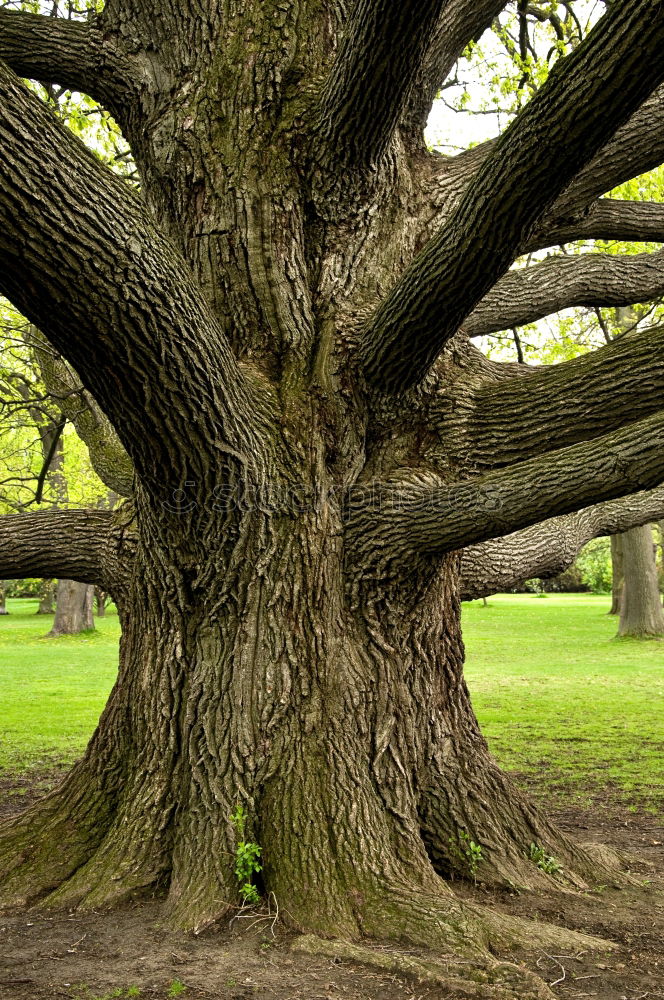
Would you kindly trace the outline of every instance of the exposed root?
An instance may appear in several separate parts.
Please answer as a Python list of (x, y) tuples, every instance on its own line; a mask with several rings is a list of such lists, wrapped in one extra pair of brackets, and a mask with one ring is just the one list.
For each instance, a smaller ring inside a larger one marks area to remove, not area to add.
[(477, 1000), (515, 1000), (515, 996), (528, 1000), (553, 1000), (554, 995), (540, 978), (529, 971), (511, 963), (495, 961), (489, 955), (484, 961), (477, 959), (462, 961), (450, 956), (426, 957), (410, 955), (375, 943), (361, 945), (343, 941), (322, 939), (313, 935), (305, 935), (296, 939), (292, 946), (294, 950), (311, 954), (320, 954), (375, 966), (393, 972), (405, 974), (421, 980), (445, 986), (457, 996)]
[[(553, 925), (509, 916), (464, 903), (456, 899), (392, 888), (378, 897), (367, 898), (362, 901), (360, 920), (364, 941), (360, 943), (343, 940), (326, 940), (310, 934), (298, 939), (296, 947), (307, 951), (339, 956), (376, 965), (444, 985), (456, 995), (481, 1000), (512, 1000), (516, 997), (532, 1000), (551, 1000), (552, 993), (537, 975), (515, 964), (494, 958), (493, 953), (516, 949), (557, 951), (566, 950), (609, 950), (612, 946), (610, 942)], [(402, 942), (408, 951), (398, 950), (395, 942)]]
[(108, 823), (108, 807), (100, 797), (91, 795), (88, 803), (81, 792), (82, 783), (74, 770), (63, 785), (17, 817), (3, 823), (0, 829), (0, 880), (3, 902), (7, 906), (27, 905), (43, 898), (67, 880), (94, 855)]

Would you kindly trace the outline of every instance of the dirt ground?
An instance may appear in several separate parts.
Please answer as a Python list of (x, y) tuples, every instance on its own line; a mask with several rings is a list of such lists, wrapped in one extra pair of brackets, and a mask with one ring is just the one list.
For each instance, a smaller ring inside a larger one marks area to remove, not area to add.
[[(197, 938), (165, 932), (158, 927), (158, 903), (140, 903), (107, 913), (63, 913), (5, 910), (0, 913), (0, 999), (5, 1000), (91, 1000), (127, 997), (160, 1000), (181, 996), (185, 1000), (459, 1000), (464, 994), (346, 960), (309, 956), (292, 950), (293, 937), (267, 919), (248, 927), (250, 919), (219, 928)], [(651, 813), (629, 811), (615, 796), (597, 798), (589, 809), (573, 808), (554, 796), (548, 806), (560, 826), (578, 840), (608, 843), (640, 859), (632, 868), (643, 884), (625, 890), (600, 887), (591, 893), (506, 893), (458, 883), (458, 894), (511, 914), (549, 921), (615, 941), (613, 952), (552, 955), (540, 952), (505, 956), (539, 973), (560, 998), (599, 998), (605, 1000), (655, 1000), (664, 996), (664, 827)], [(0, 818), (13, 814), (50, 786), (56, 776), (48, 773), (29, 783), (25, 780), (0, 782)]]

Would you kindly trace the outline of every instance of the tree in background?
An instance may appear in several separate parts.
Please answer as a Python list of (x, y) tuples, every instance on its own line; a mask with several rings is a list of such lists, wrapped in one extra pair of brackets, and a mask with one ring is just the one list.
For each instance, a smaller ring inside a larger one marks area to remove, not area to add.
[[(52, 349), (7, 305), (0, 304), (0, 355), (2, 366), (0, 377), (0, 406), (4, 419), (3, 445), (0, 460), (3, 470), (0, 504), (4, 510), (28, 510), (35, 506), (56, 509), (93, 502), (96, 497), (102, 499), (104, 492), (87, 459), (84, 446), (74, 433), (66, 433), (66, 418), (59, 403), (72, 415), (79, 406), (71, 392), (51, 380), (51, 393), (46, 387), (54, 362)], [(56, 614), (48, 638), (94, 629), (91, 584), (63, 579), (58, 582), (44, 581), (37, 613)], [(65, 456), (65, 439), (68, 443)]]
[[(163, 891), (165, 919), (199, 932), (238, 905), (233, 814), (246, 811), (245, 836), (262, 845), (262, 887), (280, 901), (291, 926), (328, 936), (393, 939), (464, 956), (437, 967), (448, 983), (479, 995), (476, 968), (498, 997), (548, 992), (517, 967), (490, 957), (495, 947), (587, 944), (566, 930), (522, 922), (458, 900), (446, 877), (472, 874), (467, 844), (483, 845), (474, 869), (487, 884), (537, 888), (553, 878), (529, 859), (533, 841), (559, 859), (572, 886), (617, 877), (617, 858), (572, 844), (496, 766), (481, 735), (465, 688), (459, 616), (459, 549), (492, 545), (519, 530), (574, 538), (618, 518), (613, 499), (638, 492), (643, 507), (664, 478), (662, 330), (648, 331), (547, 369), (487, 359), (468, 339), (521, 305), (509, 266), (526, 251), (565, 241), (663, 225), (661, 205), (643, 215), (599, 195), (663, 160), (664, 3), (640, 0), (610, 5), (594, 30), (553, 71), (499, 139), (450, 159), (427, 152), (421, 137), (430, 102), (458, 56), (505, 5), (497, 2), (219, 3), (109, 1), (102, 14), (78, 21), (0, 10), (0, 288), (74, 369), (85, 393), (111, 422), (131, 468), (131, 500), (115, 513), (98, 509), (27, 514), (0, 520), (0, 575), (63, 576), (99, 585), (115, 596), (123, 631), (119, 678), (87, 752), (59, 790), (2, 829), (0, 859), (4, 897), (95, 908), (151, 891)], [(85, 148), (16, 74), (83, 90), (115, 114), (138, 165), (141, 195)], [(538, 316), (573, 303), (575, 269), (583, 271), (587, 297), (604, 302), (606, 260), (587, 254), (564, 265), (570, 302), (551, 297), (548, 272), (528, 268)], [(645, 280), (622, 292), (630, 301), (654, 297)], [(648, 273), (664, 274), (658, 252), (648, 254)]]

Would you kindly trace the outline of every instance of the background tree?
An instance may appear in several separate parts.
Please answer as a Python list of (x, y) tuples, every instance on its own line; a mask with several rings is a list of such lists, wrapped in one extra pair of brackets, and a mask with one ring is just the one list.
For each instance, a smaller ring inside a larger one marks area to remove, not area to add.
[[(484, 846), (480, 877), (489, 884), (532, 887), (551, 880), (527, 856), (532, 841), (559, 858), (571, 885), (618, 877), (615, 857), (573, 844), (529, 803), (492, 760), (475, 720), (462, 674), (458, 550), (662, 483), (662, 331), (651, 331), (539, 371), (490, 360), (468, 342), (494, 315), (518, 326), (511, 262), (554, 238), (601, 235), (618, 223), (637, 240), (643, 218), (626, 222), (614, 204), (607, 224), (600, 194), (661, 162), (663, 2), (613, 3), (591, 33), (550, 75), (498, 140), (450, 159), (428, 153), (422, 142), (425, 106), (465, 47), (505, 5), (501, 2), (237, 4), (110, 2), (87, 22), (0, 10), (0, 288), (69, 363), (113, 427), (132, 465), (133, 499), (117, 512), (95, 510), (26, 514), (0, 520), (0, 576), (64, 576), (104, 587), (116, 597), (123, 629), (119, 678), (85, 756), (54, 794), (2, 829), (0, 869), (8, 898), (95, 907), (161, 888), (168, 920), (200, 931), (236, 905), (234, 810), (247, 810), (246, 835), (261, 843), (265, 890), (286, 901), (291, 925), (330, 936), (394, 938), (463, 954), (470, 964), (444, 960), (447, 981), (471, 991), (475, 962), (497, 996), (548, 995), (519, 968), (491, 959), (489, 947), (588, 942), (560, 928), (529, 925), (457, 900), (444, 876), (468, 873), (467, 839)], [(117, 118), (140, 172), (141, 195), (92, 155), (15, 74), (84, 90)], [(585, 255), (565, 269), (573, 300), (577, 267), (590, 297), (604, 302), (606, 260)], [(647, 300), (662, 264), (656, 251), (622, 285), (622, 297)], [(551, 299), (545, 261), (529, 277), (540, 315), (570, 303)]]
[[(74, 426), (84, 418), (85, 411), (71, 386), (56, 383), (52, 374), (56, 360), (51, 349), (38, 336), (36, 331), (15, 314), (9, 306), (0, 304), (0, 316), (2, 373), (0, 406), (6, 419), (0, 456), (4, 472), (0, 502), (4, 510), (20, 511), (40, 506), (55, 509), (103, 500), (104, 491), (85, 457), (85, 449), (75, 434), (67, 432), (67, 416), (72, 417)], [(49, 637), (76, 633), (94, 628), (92, 611), (92, 588), (87, 584), (71, 580), (44, 581), (38, 613), (56, 613)], [(52, 393), (45, 386), (50, 379)]]

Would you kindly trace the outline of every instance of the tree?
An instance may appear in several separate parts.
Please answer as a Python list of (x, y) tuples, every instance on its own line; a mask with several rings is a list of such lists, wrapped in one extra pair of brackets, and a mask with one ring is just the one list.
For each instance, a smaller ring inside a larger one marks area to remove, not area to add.
[[(7, 415), (2, 458), (3, 468), (1, 506), (6, 509), (21, 510), (32, 504), (50, 504), (57, 508), (69, 505), (72, 462), (65, 473), (65, 429), (68, 415), (75, 426), (85, 419), (85, 414), (70, 386), (56, 382), (53, 373), (57, 364), (62, 368), (64, 363), (53, 356), (53, 352), (36, 332), (6, 309), (0, 309), (0, 331), (2, 335), (2, 396), (0, 405)], [(92, 613), (92, 589), (89, 585), (71, 580), (60, 580), (56, 591), (54, 623), (48, 637), (72, 634), (94, 628)], [(52, 613), (52, 597), (47, 586), (37, 613)], [(83, 492), (88, 498), (95, 492), (89, 488)], [(78, 439), (69, 435), (69, 444)]]
[[(328, 936), (394, 938), (458, 953), (483, 965), (496, 997), (513, 996), (513, 984), (546, 995), (524, 972), (490, 959), (487, 948), (522, 942), (570, 943), (570, 932), (511, 920), (457, 900), (444, 876), (470, 873), (465, 844), (482, 844), (481, 879), (492, 885), (542, 886), (552, 879), (527, 857), (533, 841), (559, 859), (572, 885), (617, 877), (615, 859), (575, 845), (530, 804), (491, 759), (475, 719), (462, 673), (457, 550), (661, 483), (662, 331), (650, 331), (549, 369), (493, 363), (467, 341), (467, 330), (488, 323), (486, 306), (509, 313), (510, 263), (527, 247), (589, 232), (602, 193), (662, 160), (664, 2), (639, 0), (610, 5), (598, 25), (549, 77), (499, 140), (451, 159), (429, 154), (420, 139), (427, 106), (457, 56), (503, 6), (502, 2), (234, 4), (109, 0), (102, 14), (81, 22), (0, 10), (0, 289), (46, 336), (114, 426), (133, 468), (132, 499), (118, 511), (39, 512), (0, 520), (0, 575), (69, 576), (112, 592), (124, 629), (118, 681), (85, 756), (60, 789), (2, 830), (0, 871), (8, 898), (95, 907), (160, 888), (169, 921), (198, 931), (222, 917), (239, 900), (233, 867), (236, 833), (230, 817), (241, 804), (247, 815), (245, 836), (261, 844), (263, 888), (284, 902), (291, 925)], [(82, 89), (115, 115), (136, 159), (143, 189), (140, 197), (63, 127), (15, 74)], [(602, 302), (606, 261), (583, 257), (584, 279)], [(448, 961), (448, 981), (471, 980), (470, 965)], [(541, 311), (563, 305), (557, 297), (537, 299)], [(653, 295), (636, 281), (629, 296)], [(646, 270), (662, 273), (657, 251)]]
[(630, 636), (640, 638), (664, 636), (664, 613), (660, 596), (655, 547), (651, 524), (646, 524), (641, 527), (633, 528), (622, 536), (622, 558), (623, 580), (619, 626), (618, 633), (620, 637)]

